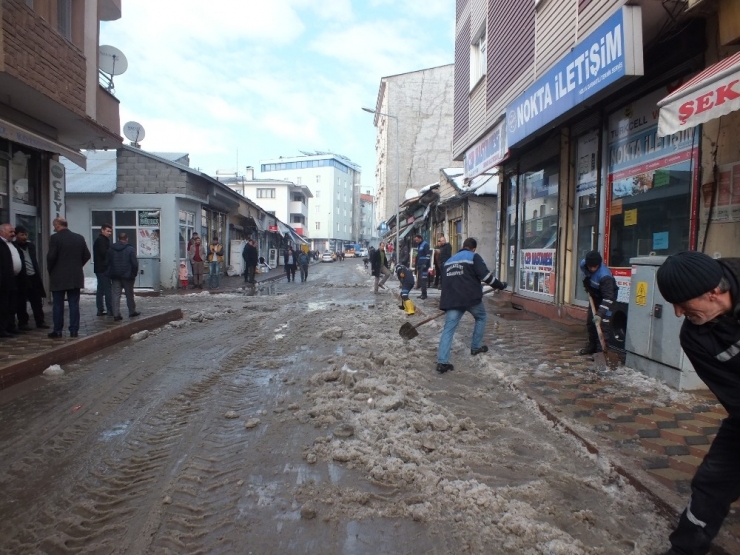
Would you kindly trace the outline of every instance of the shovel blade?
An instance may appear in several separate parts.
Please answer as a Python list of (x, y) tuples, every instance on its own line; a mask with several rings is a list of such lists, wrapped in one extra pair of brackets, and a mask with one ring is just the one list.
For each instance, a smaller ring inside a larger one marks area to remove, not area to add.
[(593, 354), (593, 358), (596, 371), (600, 373), (607, 373), (610, 369), (607, 364), (604, 352), (597, 352)]
[(418, 333), (415, 327), (410, 322), (406, 322), (400, 327), (399, 333), (402, 338), (410, 340), (418, 336)]

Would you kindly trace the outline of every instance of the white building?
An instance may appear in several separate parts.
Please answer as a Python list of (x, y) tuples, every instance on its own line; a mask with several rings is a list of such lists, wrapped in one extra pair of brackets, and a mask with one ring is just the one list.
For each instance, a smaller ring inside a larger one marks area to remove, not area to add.
[[(262, 176), (293, 183), (297, 186), (308, 186), (313, 194), (308, 209), (308, 221), (305, 235), (309, 238), (312, 250), (341, 250), (341, 246), (346, 242), (355, 241), (359, 238), (359, 204), (361, 168), (343, 155), (325, 152), (319, 152), (295, 157), (283, 157), (260, 161), (260, 171)], [(260, 199), (254, 199), (259, 203)]]
[(363, 244), (363, 246), (370, 244), (374, 245), (377, 238), (375, 219), (375, 199), (368, 190), (365, 194), (360, 194), (359, 223), (359, 229), (358, 242)]
[(306, 236), (309, 208), (308, 199), (313, 197), (311, 190), (305, 185), (298, 184), (288, 179), (255, 179), (253, 167), (247, 167), (245, 176), (223, 178), (219, 180), (230, 188), (256, 204), (261, 208), (278, 219), (289, 224), (299, 235)]

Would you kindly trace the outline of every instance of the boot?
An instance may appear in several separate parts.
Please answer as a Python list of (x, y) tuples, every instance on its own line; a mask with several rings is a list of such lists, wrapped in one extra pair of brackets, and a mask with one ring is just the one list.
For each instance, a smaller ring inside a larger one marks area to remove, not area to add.
[(409, 300), (411, 299), (403, 301), (403, 303), (404, 309), (407, 315), (411, 315), (415, 314), (415, 308), (412, 300)]
[(581, 349), (577, 352), (581, 355), (591, 355), (595, 353), (599, 350), (595, 344), (590, 343), (585, 347)]

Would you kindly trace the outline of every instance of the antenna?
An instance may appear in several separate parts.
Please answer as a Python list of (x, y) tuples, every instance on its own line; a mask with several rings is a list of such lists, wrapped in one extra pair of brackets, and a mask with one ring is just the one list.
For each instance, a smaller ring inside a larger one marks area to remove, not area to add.
[(145, 139), (145, 131), (142, 125), (134, 121), (130, 121), (123, 125), (123, 132), (125, 137), (131, 141), (131, 146), (135, 147), (140, 148), (139, 141)]
[(128, 63), (124, 54), (118, 49), (109, 45), (101, 45), (99, 48), (98, 62), (99, 72), (105, 75), (108, 80), (107, 90), (110, 94), (114, 92), (113, 76), (124, 74), (128, 67)]

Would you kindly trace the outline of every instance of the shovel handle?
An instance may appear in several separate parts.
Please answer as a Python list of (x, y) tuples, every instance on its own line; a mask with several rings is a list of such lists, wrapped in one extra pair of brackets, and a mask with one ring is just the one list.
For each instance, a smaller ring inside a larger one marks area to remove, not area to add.
[[(601, 326), (594, 323), (601, 346), (603, 352), (607, 351), (606, 347), (606, 343), (601, 328)], [(588, 293), (590, 308), (594, 317), (597, 314), (593, 298), (590, 293)]]
[[(445, 314), (444, 310), (443, 312), (427, 318), (419, 322), (413, 326), (414, 330), (420, 326), (440, 317)], [(492, 292), (496, 291), (496, 289), (492, 287), (491, 288), (483, 293), (485, 295)]]

